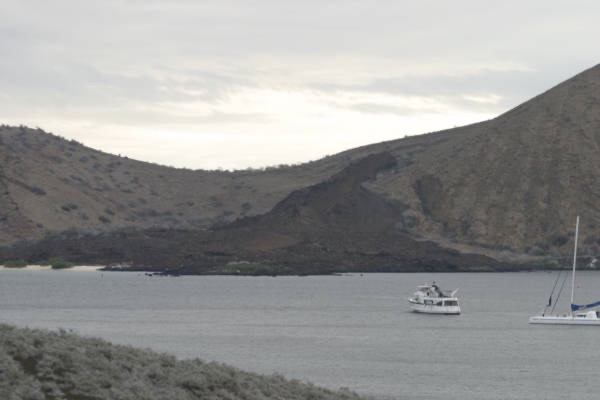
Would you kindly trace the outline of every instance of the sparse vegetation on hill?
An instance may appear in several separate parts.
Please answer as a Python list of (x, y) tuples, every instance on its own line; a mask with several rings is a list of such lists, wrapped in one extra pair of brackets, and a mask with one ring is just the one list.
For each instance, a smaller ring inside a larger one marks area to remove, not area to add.
[(0, 130), (0, 212), (0, 243), (5, 244), (24, 239), (39, 239), (50, 233), (74, 229), (87, 233), (97, 233), (121, 229), (126, 227), (140, 229), (154, 227), (192, 229), (205, 229), (216, 224), (228, 223), (239, 217), (255, 215), (266, 212), (291, 191), (317, 182), (330, 176), (338, 167), (333, 159), (296, 166), (239, 171), (208, 171), (171, 168), (101, 152), (38, 129), (1, 125)]
[(265, 376), (246, 372), (215, 362), (207, 363), (200, 360), (178, 360), (172, 356), (125, 346), (113, 345), (100, 339), (84, 338), (64, 331), (54, 332), (31, 329), (24, 329), (0, 324), (0, 398), (7, 400), (101, 400), (105, 399), (154, 400), (218, 399), (237, 400), (266, 400), (270, 399), (293, 400), (313, 399), (334, 400), (360, 400), (360, 396), (347, 390), (332, 391), (294, 380), (289, 380), (277, 375)]
[[(468, 126), (361, 147), (301, 165), (242, 171), (192, 171), (155, 165), (107, 154), (41, 131), (22, 127), (0, 127), (0, 243), (13, 244), (21, 240), (56, 239), (71, 229), (84, 236), (102, 238), (132, 229), (140, 232), (145, 229), (192, 232), (190, 238), (203, 238), (190, 253), (177, 256), (185, 261), (171, 268), (221, 257), (213, 267), (239, 261), (286, 267), (300, 259), (329, 265), (337, 258), (339, 266), (354, 266), (375, 254), (404, 254), (394, 261), (419, 260), (418, 245), (406, 246), (409, 241), (431, 241), (459, 252), (521, 260), (531, 256), (555, 259), (571, 252), (575, 215), (582, 215), (581, 253), (591, 257), (600, 255), (600, 64), (568, 80), (496, 118)], [(370, 156), (385, 153), (396, 161), (393, 167), (382, 169), (368, 179), (360, 179), (362, 172), (351, 168)], [(402, 240), (364, 249), (364, 227), (385, 227), (388, 232), (402, 233)], [(351, 195), (341, 189), (319, 192), (333, 178), (344, 172), (360, 182)], [(53, 255), (75, 260), (85, 254), (71, 251)], [(448, 259), (426, 262), (433, 268), (448, 268)], [(147, 249), (161, 244), (150, 235), (142, 247)], [(257, 236), (242, 244), (242, 227)], [(310, 206), (290, 201), (305, 194)], [(247, 251), (262, 252), (261, 259), (247, 258)], [(185, 238), (176, 251), (188, 251)], [(260, 222), (261, 232), (249, 226)], [(384, 214), (391, 224), (382, 224)], [(395, 205), (394, 212), (384, 205)], [(232, 241), (231, 246), (218, 243)]]
[[(343, 272), (488, 271), (510, 270), (520, 267), (475, 254), (466, 254), (443, 248), (429, 241), (416, 240), (398, 228), (396, 221), (402, 218), (405, 206), (400, 203), (388, 200), (363, 188), (362, 183), (395, 166), (395, 158), (386, 152), (365, 157), (324, 182), (292, 193), (272, 210), (264, 215), (241, 219), (235, 222), (203, 231), (166, 230), (121, 231), (99, 235), (83, 235), (73, 232), (48, 237), (36, 243), (21, 243), (8, 250), (0, 248), (0, 257), (22, 258), (32, 262), (49, 257), (68, 257), (74, 261), (108, 265), (128, 260), (131, 269), (160, 271), (170, 274), (239, 274), (248, 275), (327, 274)], [(110, 269), (122, 270), (121, 266)]]

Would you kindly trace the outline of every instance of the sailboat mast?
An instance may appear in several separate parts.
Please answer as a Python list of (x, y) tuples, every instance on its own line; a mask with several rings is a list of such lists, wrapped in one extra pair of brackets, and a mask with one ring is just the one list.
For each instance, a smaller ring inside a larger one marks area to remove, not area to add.
[[(575, 242), (574, 248), (573, 265), (572, 275), (571, 296), (571, 306), (574, 302), (574, 293), (575, 279), (576, 261), (577, 253), (578, 231), (579, 221), (579, 217), (578, 215), (576, 221)], [(572, 315), (572, 310), (571, 313)]]

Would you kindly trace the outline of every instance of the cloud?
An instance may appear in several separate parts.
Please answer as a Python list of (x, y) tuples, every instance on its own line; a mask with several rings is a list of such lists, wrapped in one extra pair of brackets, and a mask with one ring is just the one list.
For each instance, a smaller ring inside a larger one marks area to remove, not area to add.
[[(327, 154), (352, 146), (450, 127), (496, 116), (597, 62), (595, 38), (600, 36), (600, 27), (595, 20), (600, 11), (597, 1), (581, 0), (575, 7), (565, 0), (491, 3), (469, 0), (442, 2), (429, 0), (385, 1), (346, 0), (289, 2), (276, 0), (203, 2), (183, 0), (164, 1), (110, 0), (99, 2), (60, 0), (50, 2), (8, 0), (0, 2), (0, 122), (38, 126), (68, 137), (114, 150), (127, 134), (136, 137), (118, 150), (134, 151), (142, 159), (154, 160), (157, 155), (143, 147), (163, 146), (161, 140), (170, 140), (180, 153), (203, 146), (211, 153), (205, 157), (258, 162), (247, 154), (262, 154), (264, 162)], [(237, 155), (231, 152), (240, 137), (249, 139)], [(282, 143), (269, 153), (268, 141)], [(204, 138), (206, 145), (190, 138)], [(210, 140), (216, 134), (222, 141)]]

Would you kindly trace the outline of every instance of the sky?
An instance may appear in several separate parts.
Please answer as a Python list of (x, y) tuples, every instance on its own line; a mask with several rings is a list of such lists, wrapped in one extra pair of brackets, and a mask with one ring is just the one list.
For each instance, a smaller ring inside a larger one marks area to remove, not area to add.
[(196, 169), (245, 169), (305, 162), (367, 144), (436, 131), (494, 118), (565, 80), (599, 63), (600, 3), (596, 0), (561, 1), (401, 0), (380, 1), (326, 0), (217, 0), (120, 0), (87, 1), (75, 0), (0, 0), (0, 123), (42, 129), (102, 151), (169, 166)]

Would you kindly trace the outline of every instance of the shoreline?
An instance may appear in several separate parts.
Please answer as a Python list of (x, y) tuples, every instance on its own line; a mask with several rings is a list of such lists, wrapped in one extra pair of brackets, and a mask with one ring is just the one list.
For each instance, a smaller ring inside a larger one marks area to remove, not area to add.
[(6, 270), (23, 271), (68, 271), (89, 272), (93, 272), (98, 271), (106, 267), (103, 266), (94, 266), (88, 265), (76, 266), (65, 268), (60, 268), (54, 269), (49, 265), (29, 265), (22, 267), (5, 267), (4, 265), (0, 265), (0, 271)]

